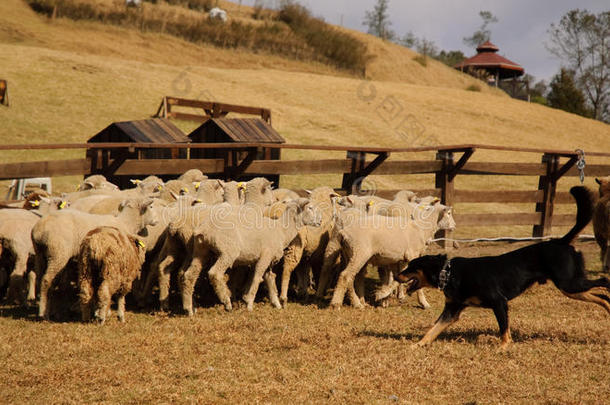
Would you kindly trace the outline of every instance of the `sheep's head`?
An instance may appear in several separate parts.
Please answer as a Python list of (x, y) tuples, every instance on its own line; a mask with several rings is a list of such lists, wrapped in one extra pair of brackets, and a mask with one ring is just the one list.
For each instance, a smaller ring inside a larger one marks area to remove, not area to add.
[(595, 179), (596, 181), (599, 186), (599, 196), (602, 197), (610, 195), (610, 176), (608, 176), (601, 178), (597, 178)]
[(455, 229), (456, 225), (452, 212), (452, 208), (439, 204), (438, 203), (440, 210), (437, 223), (438, 225), (438, 229), (447, 230), (451, 231)]
[(304, 198), (301, 198), (295, 201), (297, 209), (300, 219), (300, 224), (307, 226), (319, 227), (322, 222), (322, 216), (320, 211), (315, 204)]
[(251, 180), (246, 183), (242, 186), (245, 190), (245, 203), (256, 203), (265, 205), (269, 205), (275, 202), (271, 187), (273, 183), (265, 178), (260, 177)]
[(207, 180), (200, 182), (197, 193), (196, 194), (196, 198), (200, 200), (206, 204), (214, 204), (222, 202), (224, 198), (225, 191), (224, 187), (224, 183), (220, 180)]
[(154, 199), (129, 199), (121, 202), (119, 206), (119, 215), (130, 216), (136, 223), (134, 233), (140, 233), (148, 226), (155, 226), (158, 222), (158, 210), (153, 209)]

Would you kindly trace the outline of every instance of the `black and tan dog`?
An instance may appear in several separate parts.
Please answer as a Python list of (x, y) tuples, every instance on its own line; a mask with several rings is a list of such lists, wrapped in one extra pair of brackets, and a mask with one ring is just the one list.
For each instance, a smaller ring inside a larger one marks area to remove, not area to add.
[(550, 279), (561, 292), (571, 298), (594, 303), (604, 307), (610, 314), (610, 297), (603, 294), (591, 292), (594, 288), (602, 288), (610, 293), (610, 281), (604, 277), (594, 280), (588, 280), (585, 275), (583, 255), (569, 245), (591, 220), (593, 200), (590, 193), (585, 187), (573, 187), (570, 191), (577, 203), (577, 223), (564, 237), (531, 245), (497, 256), (470, 258), (459, 257), (448, 259), (446, 255), (424, 256), (411, 261), (406, 269), (396, 276), (397, 281), (408, 284), (408, 292), (411, 293), (423, 287), (440, 288), (445, 294), (445, 308), (435, 324), (416, 345), (422, 346), (431, 343), (439, 334), (458, 319), (461, 312), (468, 306), (475, 306), (492, 309), (498, 321), (503, 348), (511, 341), (508, 316), (508, 301), (518, 296), (535, 283), (544, 283)]

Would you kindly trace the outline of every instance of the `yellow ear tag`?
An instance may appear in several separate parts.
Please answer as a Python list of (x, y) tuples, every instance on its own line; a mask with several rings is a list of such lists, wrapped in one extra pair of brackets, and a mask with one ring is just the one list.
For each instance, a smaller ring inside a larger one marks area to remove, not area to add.
[(30, 205), (34, 207), (36, 207), (40, 206), (40, 201), (38, 200), (33, 200), (35, 201), (30, 201)]
[(187, 187), (183, 187), (181, 190), (181, 192), (185, 193), (189, 193), (189, 191)]
[(199, 182), (195, 182), (197, 183), (194, 183), (195, 190), (198, 191), (199, 188), (201, 183)]
[(243, 190), (246, 189), (246, 183), (242, 182), (239, 182), (238, 184), (238, 188)]
[(369, 207), (374, 205), (376, 203), (372, 200), (368, 202), (368, 205)]
[(76, 191), (80, 191), (80, 185), (76, 185), (75, 190)]
[(60, 209), (61, 209), (65, 208), (66, 204), (66, 201), (61, 201), (58, 207)]
[(141, 241), (142, 240), (136, 239), (136, 245), (142, 248), (145, 248), (145, 244)]
[(164, 188), (160, 185), (157, 185), (154, 190), (156, 192), (160, 191)]
[(433, 203), (439, 202), (441, 200), (438, 198), (434, 198), (433, 201)]

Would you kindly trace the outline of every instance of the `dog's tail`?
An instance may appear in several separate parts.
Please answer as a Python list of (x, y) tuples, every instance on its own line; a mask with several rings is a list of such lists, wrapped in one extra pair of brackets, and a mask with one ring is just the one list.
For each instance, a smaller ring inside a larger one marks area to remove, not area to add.
[(559, 240), (561, 243), (570, 244), (577, 236), (588, 224), (592, 220), (594, 199), (592, 194), (586, 187), (580, 186), (575, 186), (570, 189), (570, 192), (576, 201), (577, 207), (577, 216), (576, 223), (568, 233)]

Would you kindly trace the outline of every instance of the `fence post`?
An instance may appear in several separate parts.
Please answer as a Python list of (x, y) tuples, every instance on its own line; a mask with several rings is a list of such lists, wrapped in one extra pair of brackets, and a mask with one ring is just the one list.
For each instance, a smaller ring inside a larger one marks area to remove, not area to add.
[(543, 190), (543, 201), (536, 204), (536, 212), (541, 213), (540, 223), (533, 226), (533, 237), (541, 237), (550, 235), (552, 226), (552, 219), (556, 190), (557, 178), (555, 174), (558, 170), (559, 162), (559, 156), (545, 153), (542, 158), (542, 163), (546, 165), (546, 174), (541, 176), (540, 175), (538, 190)]
[[(441, 203), (448, 206), (453, 206), (454, 198), (454, 186), (453, 177), (451, 177), (451, 173), (453, 166), (453, 160), (454, 156), (452, 151), (438, 151), (436, 158), (437, 160), (441, 160), (442, 164), (441, 169), (435, 174), (435, 187), (441, 191)], [(435, 238), (445, 238), (449, 237), (450, 232), (446, 230), (440, 230), (436, 233)], [(447, 248), (452, 245), (447, 241), (442, 241), (438, 244), (444, 248)]]
[(358, 174), (364, 169), (366, 154), (363, 152), (347, 151), (347, 158), (352, 160), (351, 165), (351, 169), (350, 173), (344, 173), (342, 183), (342, 189), (346, 191), (347, 194), (353, 193), (357, 193), (359, 190), (360, 184), (357, 184)]

